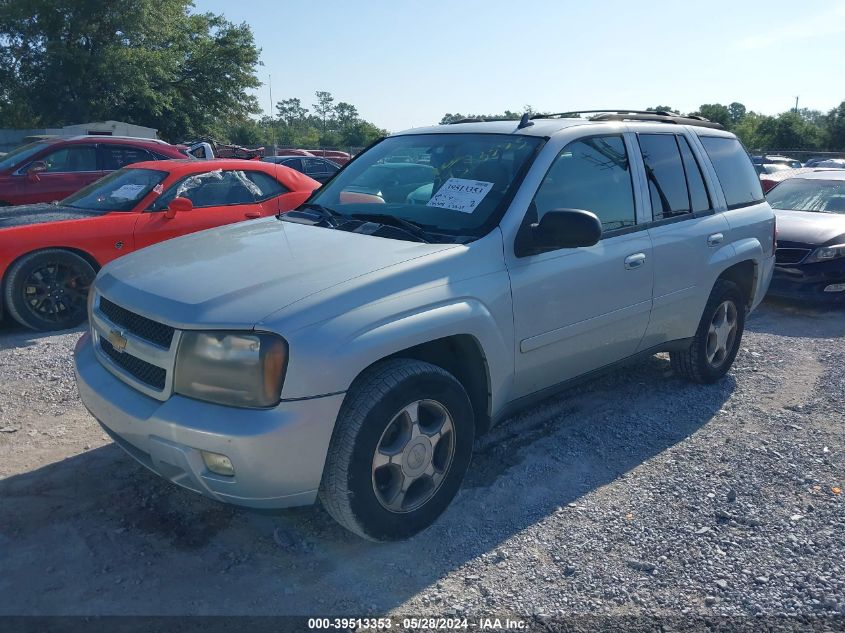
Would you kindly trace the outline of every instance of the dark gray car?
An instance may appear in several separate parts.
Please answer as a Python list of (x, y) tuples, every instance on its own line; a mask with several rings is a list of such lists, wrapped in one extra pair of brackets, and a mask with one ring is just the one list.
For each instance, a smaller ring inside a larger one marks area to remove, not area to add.
[(319, 182), (324, 183), (328, 180), (340, 169), (339, 165), (327, 159), (320, 157), (290, 156), (271, 156), (262, 158), (263, 161), (270, 162), (288, 167), (305, 174)]

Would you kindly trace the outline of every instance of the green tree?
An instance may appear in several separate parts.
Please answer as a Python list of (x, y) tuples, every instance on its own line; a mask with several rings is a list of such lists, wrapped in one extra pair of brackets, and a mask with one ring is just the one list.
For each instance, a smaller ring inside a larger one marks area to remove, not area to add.
[(660, 111), (673, 112), (677, 112), (677, 110), (676, 110), (670, 106), (665, 106), (657, 105), (659, 106), (649, 107), (645, 110), (652, 112)]
[(340, 130), (344, 130), (347, 129), (357, 121), (359, 115), (356, 107), (346, 102), (339, 102), (334, 108), (334, 118)]
[(692, 114), (701, 116), (713, 122), (719, 123), (727, 128), (731, 128), (731, 115), (728, 107), (718, 103), (716, 104), (705, 104), (701, 105), (698, 111), (693, 113)]
[(225, 135), (226, 140), (235, 144), (248, 147), (253, 147), (263, 145), (269, 145), (267, 137), (267, 122), (262, 120), (262, 125), (251, 119), (247, 119), (236, 123), (230, 127)]
[(321, 120), (323, 132), (328, 131), (331, 118), (334, 112), (334, 97), (328, 91), (316, 91), (315, 95), (318, 102), (312, 105), (317, 116)]
[(767, 117), (763, 120), (758, 128), (760, 139), (760, 146), (767, 149), (786, 150), (821, 149), (823, 141), (823, 133), (821, 128), (807, 121), (794, 111), (787, 111), (775, 117)]
[(839, 106), (831, 110), (825, 118), (825, 126), (826, 140), (828, 149), (835, 151), (845, 151), (845, 100)]
[(303, 107), (299, 98), (290, 98), (278, 102), (276, 105), (277, 114), (288, 126), (292, 126), (303, 121), (306, 117), (308, 113), (308, 109)]
[(750, 110), (732, 130), (740, 139), (747, 148), (752, 149), (759, 149), (767, 145), (766, 140), (761, 135), (760, 129), (762, 124), (771, 117), (762, 115)]
[(260, 85), (255, 73), (259, 55), (250, 27), (245, 24), (236, 25), (213, 13), (193, 14), (191, 0), (112, 0), (106, 3), (93, 0), (5, 0), (0, 3), (0, 126), (55, 126), (94, 120), (117, 119), (157, 128), (163, 137), (176, 141), (202, 135), (219, 135), (227, 125), (258, 111), (257, 102), (247, 91)]
[(728, 107), (730, 122), (732, 128), (739, 124), (747, 114), (747, 109), (742, 103), (736, 102), (732, 102)]

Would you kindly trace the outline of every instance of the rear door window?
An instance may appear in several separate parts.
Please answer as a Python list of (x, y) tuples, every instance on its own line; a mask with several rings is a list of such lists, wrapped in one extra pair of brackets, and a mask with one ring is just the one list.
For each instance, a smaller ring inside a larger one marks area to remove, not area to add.
[(682, 157), (687, 180), (688, 188), (693, 212), (706, 211), (712, 207), (700, 167), (686, 138), (678, 135), (677, 139)]
[(683, 163), (676, 139), (675, 134), (640, 134), (638, 137), (649, 187), (654, 220), (660, 220), (690, 213), (691, 209), (689, 192)]
[(99, 149), (102, 157), (104, 170), (117, 170), (127, 165), (139, 162), (155, 160), (156, 158), (149, 152), (140, 148), (130, 146), (110, 145), (101, 145)]
[(721, 185), (729, 209), (736, 208), (762, 202), (764, 198), (760, 181), (748, 154), (740, 142), (734, 138), (701, 136), (700, 139), (712, 163)]
[(288, 192), (289, 190), (277, 180), (268, 174), (261, 172), (249, 171), (245, 172), (246, 176), (256, 187), (255, 196), (255, 201), (259, 202)]
[(305, 174), (309, 176), (318, 176), (320, 177), (328, 174), (329, 172), (326, 165), (323, 161), (315, 159), (304, 159), (305, 167)]

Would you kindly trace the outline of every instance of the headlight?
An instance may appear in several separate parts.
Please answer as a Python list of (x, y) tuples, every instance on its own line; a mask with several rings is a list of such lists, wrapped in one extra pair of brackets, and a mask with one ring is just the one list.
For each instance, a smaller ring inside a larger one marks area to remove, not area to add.
[(185, 331), (182, 336), (177, 355), (174, 379), (174, 391), (185, 396), (229, 406), (257, 408), (275, 406), (279, 401), (287, 360), (287, 344), (282, 338), (272, 334), (256, 332), (219, 332)]
[(817, 248), (805, 261), (805, 263), (822, 262), (838, 258), (845, 257), (845, 244), (838, 244), (840, 245), (826, 246)]

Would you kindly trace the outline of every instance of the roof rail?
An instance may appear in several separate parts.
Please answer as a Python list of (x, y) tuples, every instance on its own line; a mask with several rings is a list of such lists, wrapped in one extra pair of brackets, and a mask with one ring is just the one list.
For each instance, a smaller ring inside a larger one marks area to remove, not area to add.
[(452, 124), (473, 123), (485, 122), (506, 121), (510, 121), (519, 122), (519, 119), (512, 118), (506, 117), (477, 117), (475, 118), (464, 118), (459, 120), (451, 121), (446, 124), (450, 125)]
[(532, 119), (549, 118), (568, 118), (577, 117), (582, 114), (590, 114), (594, 115), (587, 119), (591, 121), (620, 121), (629, 120), (657, 122), (696, 126), (717, 129), (725, 129), (722, 125), (697, 115), (683, 116), (677, 113), (664, 110), (649, 111), (645, 110), (625, 110), (604, 109), (600, 110), (584, 110), (547, 114), (537, 114), (531, 117)]

